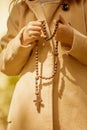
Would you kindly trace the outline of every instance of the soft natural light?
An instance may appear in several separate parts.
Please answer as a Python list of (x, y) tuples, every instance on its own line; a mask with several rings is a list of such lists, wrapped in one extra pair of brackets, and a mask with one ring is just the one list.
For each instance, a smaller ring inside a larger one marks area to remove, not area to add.
[(6, 26), (8, 16), (9, 14), (9, 9), (8, 8), (10, 0), (0, 0), (0, 39), (2, 37), (3, 33), (5, 33), (7, 29), (7, 24)]

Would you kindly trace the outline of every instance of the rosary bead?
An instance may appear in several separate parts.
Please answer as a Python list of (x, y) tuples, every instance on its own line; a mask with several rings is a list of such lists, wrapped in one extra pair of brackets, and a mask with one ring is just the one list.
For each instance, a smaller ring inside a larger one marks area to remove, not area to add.
[(58, 56), (58, 52), (56, 50), (55, 55), (56, 56)]
[(37, 55), (38, 53), (36, 50), (35, 54)]
[(57, 69), (57, 67), (55, 67), (54, 71), (58, 70)]
[(57, 66), (57, 63), (55, 63), (55, 66)]
[(43, 29), (44, 32), (46, 32), (45, 27)]
[(36, 74), (38, 74), (38, 66), (36, 69)]
[(36, 73), (38, 73), (38, 66), (36, 66)]
[(36, 88), (37, 90), (38, 86), (38, 82), (35, 82)]
[(38, 92), (38, 88), (36, 88), (36, 92)]
[(54, 71), (54, 76), (56, 73), (56, 71)]
[(38, 63), (36, 63), (36, 68), (38, 65)]
[(36, 59), (38, 59), (38, 55), (36, 55)]
[(43, 77), (43, 79), (47, 80), (51, 77), (46, 78), (48, 77)]
[(36, 65), (36, 67), (37, 73), (38, 71), (37, 68), (38, 70), (38, 65)]
[(36, 61), (38, 61), (38, 58), (36, 58)]
[(39, 95), (39, 92), (35, 92), (35, 95)]
[(39, 76), (36, 76), (35, 79), (38, 80), (39, 78)]
[(36, 89), (38, 87), (38, 83), (36, 79), (35, 86), (36, 84)]

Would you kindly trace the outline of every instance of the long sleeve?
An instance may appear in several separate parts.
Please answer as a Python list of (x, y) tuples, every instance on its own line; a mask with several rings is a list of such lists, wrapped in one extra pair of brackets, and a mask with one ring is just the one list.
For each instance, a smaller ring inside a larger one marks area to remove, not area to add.
[(74, 28), (74, 36), (72, 48), (67, 52), (79, 61), (84, 64), (87, 65), (87, 36), (86, 36), (82, 34), (76, 30)]
[(84, 35), (76, 30), (74, 28), (74, 35), (73, 44), (71, 49), (68, 53), (71, 55), (83, 64), (86, 65), (87, 65), (87, 1), (85, 0), (84, 3), (84, 13), (85, 21), (86, 31), (86, 35)]
[(14, 6), (8, 19), (7, 25), (8, 29), (7, 34), (1, 39), (0, 44), (0, 45), (2, 49), (2, 51), (0, 55), (0, 70), (4, 73), (8, 75), (17, 75), (19, 74), (26, 63), (28, 59), (30, 54), (33, 47), (33, 45), (30, 45), (26, 46), (26, 47), (21, 45), (20, 37), (21, 37), (23, 31), (23, 27), (20, 31), (19, 29), (20, 17), (19, 7), (17, 6), (18, 5)]

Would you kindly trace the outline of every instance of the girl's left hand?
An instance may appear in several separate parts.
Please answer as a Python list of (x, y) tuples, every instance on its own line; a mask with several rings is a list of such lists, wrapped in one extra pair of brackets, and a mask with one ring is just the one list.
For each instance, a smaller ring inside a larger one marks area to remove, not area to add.
[(60, 22), (59, 22), (58, 29), (56, 33), (55, 39), (61, 42), (62, 46), (71, 47), (72, 47), (73, 39), (73, 35), (74, 35), (72, 27), (69, 25), (70, 24), (66, 22), (66, 21), (60, 13), (59, 16), (59, 21), (62, 21)]

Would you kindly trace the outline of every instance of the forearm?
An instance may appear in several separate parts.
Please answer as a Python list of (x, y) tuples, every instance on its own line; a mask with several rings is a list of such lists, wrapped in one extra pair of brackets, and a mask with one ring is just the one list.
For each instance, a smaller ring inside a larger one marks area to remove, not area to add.
[(20, 34), (18, 35), (14, 38), (14, 39), (10, 41), (5, 49), (1, 52), (0, 57), (0, 70), (4, 73), (8, 75), (18, 75), (21, 71), (24, 66), (27, 62), (30, 56), (30, 54), (35, 44), (30, 44), (26, 46), (23, 46), (21, 43), (20, 36), (22, 35)]

